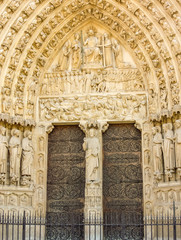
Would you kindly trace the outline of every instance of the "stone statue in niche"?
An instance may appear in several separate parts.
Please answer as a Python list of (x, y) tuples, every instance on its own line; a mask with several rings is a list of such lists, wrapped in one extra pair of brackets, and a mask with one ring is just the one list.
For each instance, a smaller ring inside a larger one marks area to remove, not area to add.
[(145, 194), (147, 199), (150, 199), (151, 197), (152, 188), (151, 185), (146, 185), (145, 188)]
[(21, 167), (22, 173), (22, 185), (29, 185), (31, 178), (32, 164), (34, 156), (34, 150), (32, 140), (32, 133), (28, 130), (24, 132), (24, 137), (22, 141), (22, 169)]
[(149, 165), (150, 163), (150, 153), (147, 149), (144, 153), (144, 155), (145, 165)]
[(143, 141), (144, 139), (144, 146), (145, 148), (149, 148), (150, 142), (149, 134), (145, 133), (147, 134), (144, 134)]
[(20, 172), (20, 162), (22, 150), (20, 136), (20, 131), (16, 129), (13, 129), (11, 132), (12, 137), (11, 138), (9, 142), (10, 160), (10, 175), (11, 183), (15, 184), (19, 184)]
[(85, 64), (100, 64), (101, 62), (101, 58), (102, 54), (99, 47), (98, 48), (99, 42), (99, 41), (97, 37), (95, 36), (96, 32), (96, 31), (93, 27), (88, 29), (87, 34), (88, 36), (84, 43), (84, 56)]
[(72, 44), (72, 68), (75, 69), (79, 69), (81, 65), (81, 50), (80, 35), (79, 33), (75, 33), (74, 38), (74, 40)]
[(151, 175), (152, 177), (151, 170), (150, 168), (145, 168), (144, 174), (145, 176), (145, 180), (146, 182), (150, 182), (151, 180)]
[(162, 145), (163, 141), (161, 131), (161, 129), (158, 125), (157, 127), (153, 127), (152, 129), (153, 137), (153, 149), (152, 147), (153, 154), (154, 170), (154, 175), (155, 175), (157, 179), (161, 179), (161, 174), (163, 173), (162, 158)]
[(109, 34), (105, 33), (104, 34), (104, 56), (105, 54), (104, 58), (105, 60), (103, 61), (105, 61), (104, 65), (107, 67), (113, 66), (112, 65), (112, 61), (113, 63), (112, 58), (113, 58), (112, 53), (112, 45), (111, 40), (109, 36)]
[(89, 136), (84, 139), (83, 148), (85, 152), (86, 150), (86, 180), (88, 183), (95, 182), (99, 182), (100, 178), (100, 172), (99, 174), (100, 166), (99, 160), (100, 148), (100, 143), (98, 138), (96, 135), (96, 129), (92, 127), (92, 128), (89, 129)]
[(6, 134), (6, 127), (5, 129), (2, 125), (0, 128), (0, 182), (3, 183), (5, 182), (5, 178), (7, 170), (7, 165), (8, 149), (8, 140)]
[(175, 133), (174, 137), (175, 143), (175, 149), (176, 163), (176, 167), (181, 175), (181, 120), (176, 120), (175, 125)]
[(44, 151), (45, 145), (44, 138), (45, 137), (41, 136), (39, 138), (39, 151)]
[(123, 61), (123, 55), (122, 50), (120, 45), (116, 39), (114, 39), (113, 42), (112, 46), (115, 62), (115, 67), (120, 68), (124, 66)]
[(41, 152), (41, 154), (39, 154), (38, 160), (38, 164), (39, 168), (43, 168), (44, 160), (44, 156)]
[(170, 190), (168, 193), (168, 201), (172, 203), (174, 202), (172, 201), (177, 201), (177, 199), (176, 192), (174, 190)]
[(164, 135), (163, 147), (164, 163), (165, 171), (168, 175), (174, 172), (175, 164), (174, 147), (174, 138), (173, 134), (172, 125), (171, 123), (168, 123), (163, 125)]
[(62, 51), (62, 53), (59, 60), (59, 66), (61, 70), (70, 70), (69, 67), (70, 69), (71, 57), (71, 45), (70, 41), (67, 41), (64, 45)]

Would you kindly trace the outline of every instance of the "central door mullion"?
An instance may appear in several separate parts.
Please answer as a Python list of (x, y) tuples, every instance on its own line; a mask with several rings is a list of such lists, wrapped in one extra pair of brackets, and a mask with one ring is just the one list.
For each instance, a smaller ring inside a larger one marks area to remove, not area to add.
[(102, 151), (103, 147), (102, 142), (102, 132), (106, 130), (108, 126), (108, 124), (104, 122), (100, 122), (91, 120), (89, 121), (84, 121), (80, 123), (80, 128), (84, 131), (86, 136), (84, 140), (83, 147), (85, 154), (86, 169), (85, 190), (85, 204), (84, 208), (85, 224), (85, 235), (84, 239), (87, 240), (91, 239), (92, 240), (103, 240), (103, 224), (102, 226), (103, 218), (103, 190), (102, 186), (103, 182), (102, 183), (103, 175), (103, 158)]

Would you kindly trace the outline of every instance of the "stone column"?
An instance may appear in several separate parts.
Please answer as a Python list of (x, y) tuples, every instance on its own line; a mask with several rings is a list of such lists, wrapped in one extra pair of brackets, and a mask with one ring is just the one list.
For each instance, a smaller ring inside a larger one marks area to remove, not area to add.
[[(103, 239), (103, 228), (100, 224), (103, 219), (103, 185), (102, 187), (103, 179), (103, 167), (102, 144), (102, 132), (106, 131), (109, 125), (105, 122), (100, 122), (92, 120), (90, 121), (84, 121), (80, 123), (80, 127), (84, 132), (86, 136), (84, 140), (83, 147), (86, 153), (85, 157), (86, 165), (85, 193), (85, 205), (84, 209), (85, 225), (86, 223), (85, 230), (85, 240), (92, 239), (90, 240)], [(97, 225), (94, 224), (97, 223)]]

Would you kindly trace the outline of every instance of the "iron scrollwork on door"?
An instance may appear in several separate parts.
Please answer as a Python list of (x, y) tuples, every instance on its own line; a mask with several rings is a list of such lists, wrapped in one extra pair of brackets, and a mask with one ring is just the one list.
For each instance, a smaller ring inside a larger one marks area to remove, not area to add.
[[(139, 221), (142, 217), (143, 212), (142, 199), (143, 199), (142, 186), (141, 153), (141, 132), (135, 128), (133, 124), (116, 124), (114, 125), (110, 125), (108, 130), (104, 133), (103, 138), (104, 159), (103, 168), (103, 183), (104, 205), (104, 219), (108, 224), (108, 226), (115, 221), (121, 223), (119, 227), (114, 226), (104, 228), (104, 235), (105, 239), (131, 239), (138, 240), (142, 239), (143, 233), (143, 228), (134, 226), (134, 221)], [(114, 236), (110, 236), (110, 234), (114, 234)]]
[(83, 239), (83, 234), (84, 228), (80, 225), (76, 227), (76, 224), (72, 229), (72, 222), (79, 222), (83, 221), (84, 198), (85, 182), (85, 166), (84, 158), (85, 160), (84, 152), (82, 148), (83, 141), (84, 135), (78, 126), (56, 126), (53, 131), (49, 136), (48, 145), (48, 164), (47, 187), (47, 223), (46, 234), (47, 240), (60, 239), (64, 240), (73, 239)]

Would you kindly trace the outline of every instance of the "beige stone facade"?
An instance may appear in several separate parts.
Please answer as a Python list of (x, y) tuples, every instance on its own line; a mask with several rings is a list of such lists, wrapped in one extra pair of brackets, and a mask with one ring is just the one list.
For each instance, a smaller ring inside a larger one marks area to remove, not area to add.
[[(96, 146), (100, 145), (96, 155), (101, 159), (102, 133), (113, 123), (133, 123), (141, 131), (142, 139), (142, 163), (144, 214), (163, 212), (168, 212), (174, 199), (179, 206), (181, 202), (181, 90), (181, 4), (179, 0), (65, 0), (0, 0), (0, 82), (1, 92), (0, 119), (1, 123), (0, 138), (0, 211), (11, 212), (23, 211), (46, 214), (47, 184), (47, 167), (48, 135), (53, 129), (55, 125), (67, 125), (78, 124), (85, 133), (88, 144), (84, 146), (85, 153), (92, 146), (88, 125), (90, 121), (96, 122), (98, 131)], [(87, 198), (90, 186), (89, 181), (95, 182), (100, 198), (100, 203), (95, 209), (102, 215), (102, 168), (100, 164), (98, 173), (94, 174), (86, 173), (86, 186)], [(91, 207), (86, 205), (84, 214), (88, 214)], [(88, 166), (86, 171), (93, 171), (92, 166)]]

